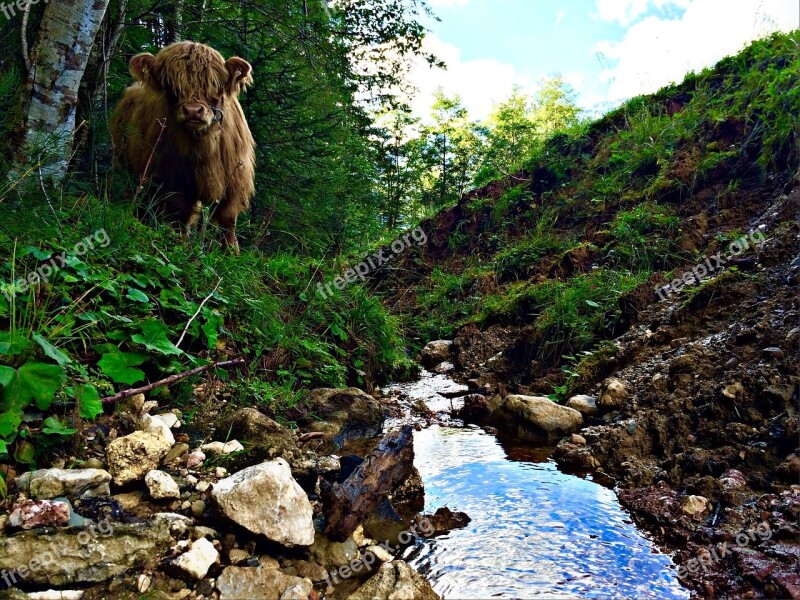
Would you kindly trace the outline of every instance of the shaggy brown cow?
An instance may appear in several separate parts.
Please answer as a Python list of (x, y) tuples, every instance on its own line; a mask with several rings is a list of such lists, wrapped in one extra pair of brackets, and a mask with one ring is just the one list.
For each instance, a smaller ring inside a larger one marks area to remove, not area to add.
[(156, 56), (146, 53), (135, 55), (130, 62), (130, 72), (138, 82), (126, 90), (112, 117), (111, 131), (116, 157), (140, 177), (152, 177), (159, 190), (157, 196), (160, 204), (171, 220), (180, 222), (186, 236), (200, 213), (202, 205), (214, 205), (211, 219), (224, 229), (224, 245), (239, 253), (235, 230), (237, 215), (248, 208), (254, 189), (255, 144), (237, 97), (252, 80), (250, 63), (235, 56), (225, 61), (220, 53), (206, 45), (193, 42), (179, 42), (162, 49)]

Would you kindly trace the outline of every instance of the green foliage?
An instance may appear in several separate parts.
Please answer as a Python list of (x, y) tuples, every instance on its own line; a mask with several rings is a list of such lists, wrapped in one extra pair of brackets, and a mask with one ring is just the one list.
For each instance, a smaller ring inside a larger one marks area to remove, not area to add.
[(495, 273), (499, 283), (529, 278), (534, 269), (545, 256), (552, 253), (565, 250), (569, 242), (568, 239), (554, 231), (554, 226), (557, 216), (552, 210), (546, 210), (539, 219), (535, 227), (525, 232), (523, 236), (514, 244), (504, 248), (494, 256)]
[(605, 263), (611, 266), (639, 271), (669, 270), (685, 258), (676, 240), (679, 233), (679, 220), (670, 208), (646, 202), (629, 210), (618, 212), (610, 226), (610, 235), (613, 241), (605, 255)]
[[(9, 259), (0, 266), (0, 281), (18, 280), (63, 252), (64, 265), (39, 283), (0, 299), (0, 385), (3, 389), (0, 410), (0, 449), (26, 464), (68, 439), (78, 428), (78, 420), (94, 419), (103, 412), (101, 397), (130, 386), (155, 381), (197, 366), (239, 355), (246, 357), (249, 375), (237, 380), (232, 402), (250, 403), (250, 385), (273, 393), (257, 392), (279, 409), (290, 405), (286, 398), (302, 387), (358, 385), (366, 388), (404, 362), (398, 324), (363, 287), (354, 284), (326, 300), (313, 292), (317, 281), (336, 277), (323, 263), (283, 252), (267, 257), (255, 251), (244, 251), (238, 258), (222, 252), (215, 244), (202, 245), (199, 240), (184, 242), (169, 227), (154, 231), (120, 208), (85, 198), (81, 213), (65, 207), (54, 215), (46, 201), (28, 197), (25, 211), (0, 203), (0, 247)], [(83, 239), (100, 239), (96, 232), (106, 226), (108, 242), (79, 255), (76, 244)], [(195, 403), (182, 386), (161, 390), (180, 406)]]

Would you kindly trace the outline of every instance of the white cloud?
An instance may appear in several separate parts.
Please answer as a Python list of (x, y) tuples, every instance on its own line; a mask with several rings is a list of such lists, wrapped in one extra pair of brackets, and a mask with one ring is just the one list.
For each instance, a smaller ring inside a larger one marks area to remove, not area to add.
[(617, 22), (625, 26), (647, 11), (648, 5), (648, 0), (597, 0), (597, 9), (599, 17), (606, 21), (613, 22)]
[(462, 54), (460, 49), (443, 41), (433, 34), (429, 34), (424, 41), (425, 48), (447, 64), (447, 70), (433, 69), (422, 61), (417, 61), (412, 68), (409, 77), (411, 83), (418, 89), (411, 102), (414, 114), (423, 118), (429, 117), (434, 100), (434, 95), (440, 87), (449, 96), (459, 94), (472, 119), (482, 120), (489, 116), (495, 103), (503, 101), (510, 96), (515, 85), (519, 85), (526, 93), (532, 93), (535, 89), (535, 82), (527, 76), (521, 74), (511, 65), (492, 59), (481, 59), (462, 61)]
[[(661, 8), (670, 4), (685, 8), (684, 12), (677, 18), (647, 16), (629, 27), (621, 41), (601, 41), (595, 47), (598, 57), (615, 65), (605, 69), (598, 75), (607, 88), (607, 101), (613, 103), (644, 93), (650, 93), (667, 84), (681, 81), (686, 74), (712, 65), (725, 56), (739, 52), (748, 42), (775, 31), (790, 31), (798, 27), (798, 8), (796, 0), (665, 0), (655, 0), (655, 6)], [(602, 18), (610, 19), (634, 19), (642, 14), (641, 3), (648, 0), (598, 0), (597, 6)], [(607, 6), (613, 2), (620, 7), (614, 12)]]
[(565, 11), (561, 9), (557, 15), (555, 23), (555, 26), (559, 26), (563, 20), (565, 16)]

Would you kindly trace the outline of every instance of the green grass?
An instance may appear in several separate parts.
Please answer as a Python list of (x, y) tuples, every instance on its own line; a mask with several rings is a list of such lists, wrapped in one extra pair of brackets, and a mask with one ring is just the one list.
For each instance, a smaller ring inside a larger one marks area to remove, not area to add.
[[(0, 245), (5, 259), (0, 265), (0, 278), (4, 283), (40, 268), (45, 263), (65, 251), (66, 264), (44, 282), (7, 298), (0, 294), (0, 377), (4, 385), (0, 418), (0, 448), (21, 463), (33, 463), (56, 442), (67, 440), (81, 422), (100, 414), (97, 398), (214, 361), (243, 356), (247, 364), (243, 373), (218, 372), (220, 379), (232, 378), (225, 398), (232, 404), (265, 406), (279, 414), (293, 404), (297, 390), (317, 386), (371, 385), (405, 363), (397, 321), (361, 285), (353, 284), (325, 299), (316, 293), (316, 283), (336, 277), (320, 263), (289, 254), (266, 255), (246, 250), (238, 258), (224, 252), (212, 239), (184, 241), (168, 227), (153, 229), (132, 216), (128, 207), (85, 198), (64, 198), (57, 209), (43, 199), (6, 197), (0, 205)], [(196, 377), (155, 394), (173, 405), (192, 408), (196, 403), (191, 388), (200, 380)], [(74, 244), (104, 228), (108, 236), (86, 253)], [(40, 425), (36, 413), (51, 420)]]

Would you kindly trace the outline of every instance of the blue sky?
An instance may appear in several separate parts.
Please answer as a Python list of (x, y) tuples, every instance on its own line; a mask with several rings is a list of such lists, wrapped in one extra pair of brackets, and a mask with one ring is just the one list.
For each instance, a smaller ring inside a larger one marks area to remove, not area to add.
[(724, 56), (736, 52), (752, 40), (777, 30), (787, 31), (800, 27), (800, 0), (428, 0), (441, 22), (426, 21), (431, 32), (425, 44), (450, 66), (445, 73), (433, 71), (421, 64), (415, 65), (410, 76), (420, 91), (412, 106), (420, 117), (428, 114), (433, 92), (440, 86), (449, 94), (459, 93), (474, 118), (487, 118), (494, 103), (506, 98), (515, 84), (532, 94), (541, 78), (561, 74), (577, 91), (579, 104), (592, 112), (601, 112), (635, 95), (653, 91), (673, 81), (680, 81), (687, 72), (710, 66)]

